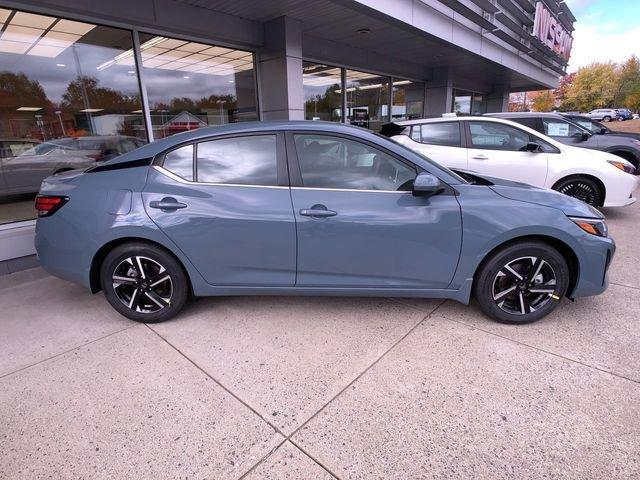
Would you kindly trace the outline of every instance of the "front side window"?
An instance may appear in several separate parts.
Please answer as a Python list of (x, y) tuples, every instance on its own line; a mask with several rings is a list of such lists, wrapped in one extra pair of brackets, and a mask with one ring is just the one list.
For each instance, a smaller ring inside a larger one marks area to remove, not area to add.
[(500, 150), (519, 151), (523, 150), (526, 145), (530, 140), (530, 137), (528, 133), (511, 126), (498, 123), (486, 122), (469, 122), (472, 146), (476, 148)]
[(420, 125), (420, 142), (422, 143), (435, 145), (459, 147), (461, 145), (460, 132), (460, 127), (458, 122), (439, 122), (437, 123), (426, 124)]
[(544, 133), (549, 136), (562, 137), (570, 137), (582, 134), (581, 130), (577, 127), (565, 121), (557, 119), (545, 118), (543, 119)]
[(194, 145), (187, 145), (171, 151), (166, 154), (163, 163), (163, 167), (168, 170), (186, 180), (193, 181), (193, 155)]
[(197, 145), (197, 182), (264, 186), (277, 186), (277, 150), (276, 135), (255, 135), (220, 139), (203, 142)]
[(329, 188), (361, 190), (400, 191), (410, 190), (416, 175), (415, 167), (409, 165), (388, 154), (366, 144), (345, 138), (310, 134), (295, 135), (295, 141), (302, 179), (304, 186), (314, 188)]

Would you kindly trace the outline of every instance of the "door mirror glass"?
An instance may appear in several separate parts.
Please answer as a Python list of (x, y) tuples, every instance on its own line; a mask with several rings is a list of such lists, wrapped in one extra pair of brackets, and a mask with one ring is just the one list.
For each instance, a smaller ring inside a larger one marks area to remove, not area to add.
[(580, 137), (582, 141), (585, 141), (589, 139), (591, 135), (587, 132), (581, 132)]
[(444, 189), (442, 184), (438, 178), (430, 173), (422, 172), (416, 176), (413, 185), (413, 195), (418, 196), (432, 196), (442, 192)]

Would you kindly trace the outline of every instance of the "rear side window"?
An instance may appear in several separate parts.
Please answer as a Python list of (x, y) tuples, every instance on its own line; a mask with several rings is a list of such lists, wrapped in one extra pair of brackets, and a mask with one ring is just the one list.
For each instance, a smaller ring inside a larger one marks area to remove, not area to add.
[(164, 158), (163, 167), (164, 168), (186, 180), (193, 181), (193, 154), (194, 146), (191, 144), (178, 148), (167, 153)]
[(277, 144), (275, 135), (254, 135), (221, 139), (198, 143), (197, 148), (197, 181), (208, 183), (272, 186), (277, 186)]
[(460, 147), (461, 145), (460, 127), (458, 122), (440, 122), (436, 123), (424, 124), (414, 127), (414, 132), (417, 131), (415, 140), (421, 143), (444, 146)]
[(512, 126), (499, 123), (487, 122), (472, 122), (469, 122), (471, 137), (471, 142), (473, 147), (487, 149), (517, 151), (521, 151), (530, 140), (530, 134)]
[(543, 119), (544, 133), (549, 136), (562, 137), (571, 137), (582, 133), (577, 127), (565, 121), (557, 119), (548, 119)]
[(529, 117), (525, 118), (514, 117), (509, 119), (530, 128), (535, 130), (538, 131), (538, 127), (537, 120), (538, 119)]

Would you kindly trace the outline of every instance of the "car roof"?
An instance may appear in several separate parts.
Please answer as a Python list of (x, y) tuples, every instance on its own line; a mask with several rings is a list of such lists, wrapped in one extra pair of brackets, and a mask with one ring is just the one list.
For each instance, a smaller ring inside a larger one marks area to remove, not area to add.
[(483, 116), (493, 116), (501, 118), (508, 118), (531, 117), (536, 117), (557, 118), (563, 115), (559, 113), (555, 112), (500, 112), (498, 113), (488, 113)]
[[(458, 121), (486, 121), (499, 123), (512, 124), (507, 118), (488, 116), (489, 114), (478, 116), (462, 116), (442, 117), (422, 119), (392, 122), (395, 124), (402, 126), (408, 126), (429, 123), (436, 123)], [(523, 126), (518, 124), (518, 128)]]

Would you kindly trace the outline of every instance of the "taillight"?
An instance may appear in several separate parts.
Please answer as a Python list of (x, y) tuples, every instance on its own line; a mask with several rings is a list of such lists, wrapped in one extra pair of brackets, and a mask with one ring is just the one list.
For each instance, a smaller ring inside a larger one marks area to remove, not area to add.
[(35, 202), (35, 207), (38, 213), (38, 217), (44, 217), (53, 215), (59, 209), (70, 199), (65, 196), (57, 196), (37, 195)]

